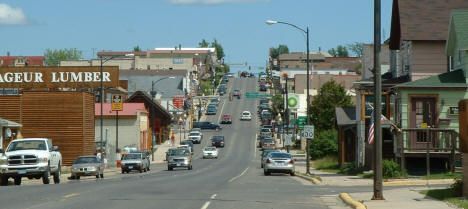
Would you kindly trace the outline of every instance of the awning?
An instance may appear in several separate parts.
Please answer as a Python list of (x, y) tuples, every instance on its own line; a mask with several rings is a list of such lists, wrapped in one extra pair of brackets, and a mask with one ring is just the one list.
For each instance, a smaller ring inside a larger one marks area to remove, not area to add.
[(22, 127), (22, 124), (21, 124), (11, 121), (1, 118), (0, 119), (0, 126), (4, 127), (13, 128), (18, 128)]

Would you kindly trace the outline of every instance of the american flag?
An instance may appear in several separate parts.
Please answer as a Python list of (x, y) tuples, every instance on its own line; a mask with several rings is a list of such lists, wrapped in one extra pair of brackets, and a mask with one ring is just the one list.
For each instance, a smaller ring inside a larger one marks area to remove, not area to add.
[[(369, 129), (368, 142), (369, 144), (373, 144), (375, 136), (374, 138), (374, 128), (375, 130), (374, 126), (375, 122), (374, 124), (374, 111), (372, 111), (371, 117), (371, 121)], [(383, 115), (381, 113), (381, 122), (385, 121), (388, 119)]]

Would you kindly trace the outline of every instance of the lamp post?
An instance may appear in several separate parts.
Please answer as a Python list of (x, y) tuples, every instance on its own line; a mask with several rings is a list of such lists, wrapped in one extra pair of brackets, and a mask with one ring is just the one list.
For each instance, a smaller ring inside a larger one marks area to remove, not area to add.
[[(310, 86), (309, 88), (310, 72), (310, 68), (309, 47), (309, 29), (307, 26), (305, 30), (293, 24), (286, 22), (272, 20), (268, 20), (267, 19), (266, 24), (270, 25), (277, 24), (284, 24), (293, 27), (306, 34), (306, 48), (307, 52), (306, 57), (306, 86), (306, 104), (307, 102), (306, 108), (306, 112), (307, 116), (306, 125), (310, 125), (310, 116), (309, 111), (310, 99), (309, 92)], [(310, 175), (309, 154), (308, 150), (309, 146), (309, 141), (310, 140), (306, 139), (306, 156), (307, 160), (306, 173)]]
[[(154, 146), (156, 142), (156, 134), (155, 136), (156, 131), (155, 118), (155, 113), (153, 108), (152, 111), (151, 118), (153, 126), (152, 129), (152, 140), (151, 145), (152, 159), (154, 159)], [(159, 82), (166, 79), (172, 79), (176, 78), (172, 76), (170, 77), (164, 77), (152, 82), (151, 89), (150, 93), (152, 97), (152, 101), (155, 97), (157, 93), (154, 89), (154, 86)], [(161, 144), (161, 141), (158, 142)]]
[[(281, 116), (280, 112), (279, 114), (278, 112), (277, 119), (278, 123), (278, 127), (282, 127), (282, 121), (283, 123)], [(278, 133), (277, 133), (280, 137), (280, 144), (282, 140), (282, 136), (279, 132), (279, 129), (277, 129), (278, 131)], [(283, 128), (282, 129), (283, 131)]]
[(104, 95), (103, 78), (104, 80), (103, 71), (103, 65), (108, 61), (118, 57), (134, 57), (134, 54), (127, 54), (123, 55), (118, 55), (110, 56), (104, 59), (104, 57), (102, 56), (100, 56), (100, 149), (101, 155), (103, 152), (103, 105)]
[(183, 121), (181, 117), (180, 116), (178, 121), (179, 125), (179, 144), (181, 144), (181, 137), (182, 139), (181, 132), (181, 125)]

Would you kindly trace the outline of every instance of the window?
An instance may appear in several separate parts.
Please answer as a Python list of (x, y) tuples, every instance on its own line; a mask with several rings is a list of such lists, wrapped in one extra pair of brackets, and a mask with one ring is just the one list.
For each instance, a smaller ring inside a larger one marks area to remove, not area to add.
[(285, 65), (285, 68), (288, 68), (288, 65)]

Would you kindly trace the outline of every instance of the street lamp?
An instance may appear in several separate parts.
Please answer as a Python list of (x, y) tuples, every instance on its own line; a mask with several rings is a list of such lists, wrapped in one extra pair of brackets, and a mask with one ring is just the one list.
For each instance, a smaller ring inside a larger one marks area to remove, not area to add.
[(183, 116), (183, 127), (184, 135), (184, 139), (186, 139), (186, 122), (187, 116), (185, 113)]
[(169, 77), (164, 77), (159, 79), (155, 81), (152, 81), (152, 85), (150, 94), (151, 94), (153, 100), (154, 98), (155, 97), (157, 93), (154, 89), (154, 86), (159, 82), (166, 79), (175, 79), (175, 77), (173, 76)]
[[(309, 107), (310, 103), (309, 88), (310, 71), (309, 67), (310, 63), (309, 52), (309, 29), (307, 26), (305, 30), (293, 24), (286, 22), (279, 21), (273, 20), (268, 20), (267, 19), (266, 24), (270, 25), (277, 24), (283, 24), (288, 25), (297, 29), (305, 33), (306, 35), (306, 46), (307, 50), (306, 59), (306, 69), (307, 73), (306, 80), (306, 104), (307, 102), (306, 108), (306, 112), (307, 116), (306, 125), (310, 125), (310, 120)], [(306, 150), (307, 156), (306, 154), (307, 160), (306, 174), (310, 174), (309, 156), (308, 151), (309, 145), (309, 141), (310, 140), (306, 139)]]
[(183, 121), (181, 117), (180, 116), (178, 121), (179, 125), (179, 144), (181, 144), (181, 137), (182, 139), (181, 132), (181, 125)]
[(104, 95), (103, 78), (104, 80), (103, 71), (103, 64), (112, 59), (120, 57), (133, 57), (136, 55), (132, 54), (127, 54), (123, 55), (118, 55), (110, 56), (104, 59), (103, 56), (100, 56), (100, 149), (101, 155), (103, 152), (103, 105)]

